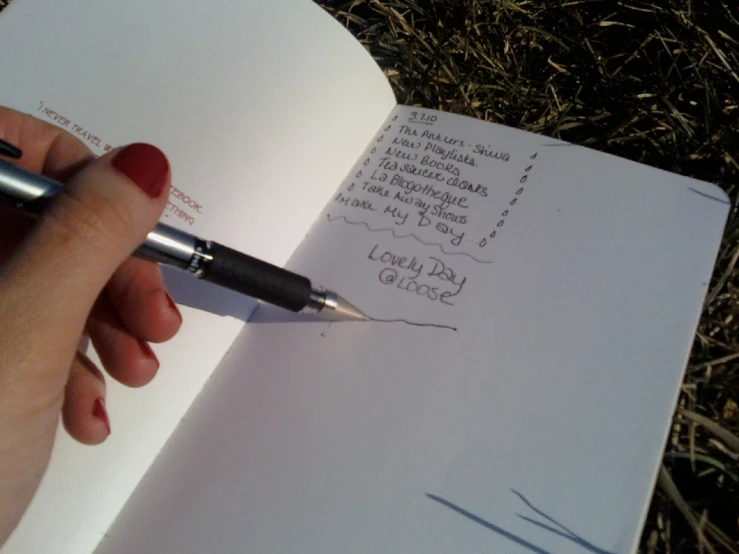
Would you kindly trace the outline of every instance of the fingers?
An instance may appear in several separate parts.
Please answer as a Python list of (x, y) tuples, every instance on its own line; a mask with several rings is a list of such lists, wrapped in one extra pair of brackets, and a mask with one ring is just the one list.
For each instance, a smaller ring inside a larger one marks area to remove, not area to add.
[(72, 437), (84, 444), (92, 445), (102, 443), (110, 433), (110, 425), (105, 405), (106, 389), (103, 375), (97, 367), (83, 354), (78, 352), (72, 363), (69, 379), (67, 383), (62, 411), (62, 417), (65, 428)]
[(158, 361), (147, 342), (164, 342), (176, 334), (182, 322), (181, 315), (164, 288), (162, 276), (157, 265), (143, 260), (129, 258), (116, 272), (96, 304), (88, 324), (88, 332), (106, 370), (118, 381), (128, 386), (139, 387), (151, 382), (158, 369)]
[[(106, 288), (122, 321), (100, 323), (96, 346), (104, 351), (116, 376), (124, 382), (142, 383), (152, 376), (141, 377), (134, 362), (133, 378), (129, 377), (120, 360), (114, 363), (115, 354), (120, 348), (124, 352), (132, 350), (120, 345), (130, 345), (134, 337), (153, 342), (162, 342), (172, 337), (179, 329), (181, 316), (163, 287), (161, 275), (156, 264), (129, 258), (115, 273)], [(33, 171), (40, 171), (60, 179), (93, 160), (90, 150), (74, 137), (50, 124), (15, 111), (0, 107), (0, 137), (20, 147), (25, 152), (19, 164)], [(67, 188), (73, 187), (84, 188), (84, 183), (94, 180), (89, 177), (93, 169), (99, 176), (98, 182), (106, 180), (102, 172), (116, 173), (119, 181), (156, 181), (160, 173), (168, 173), (167, 161), (155, 148), (138, 145), (133, 154), (129, 151), (117, 157), (109, 156), (95, 164), (108, 163), (102, 170), (92, 168), (76, 177)], [(3, 213), (0, 224), (6, 232), (0, 233), (0, 265), (12, 253), (16, 245), (25, 235), (32, 223), (9, 213)], [(104, 215), (94, 213), (91, 217), (103, 226)], [(75, 298), (74, 294), (56, 294), (65, 303), (67, 298)], [(158, 185), (150, 183), (142, 185), (147, 192)], [(156, 198), (153, 205), (161, 207), (165, 200)], [(53, 288), (58, 291), (56, 270), (54, 271)], [(112, 211), (126, 221), (128, 214)], [(120, 339), (128, 334), (133, 335), (126, 340)], [(114, 338), (107, 342), (99, 337)], [(132, 208), (137, 214), (141, 211), (137, 208)], [(87, 229), (92, 233), (99, 229)]]
[(174, 336), (181, 326), (182, 319), (179, 311), (164, 287), (162, 275), (157, 264), (132, 257), (118, 269), (106, 287), (106, 291), (126, 327), (133, 336), (152, 342), (165, 342)]
[(133, 336), (124, 323), (107, 295), (101, 295), (93, 310), (87, 330), (103, 365), (111, 377), (125, 385), (133, 387), (140, 387), (150, 382), (156, 374), (159, 368), (159, 363), (154, 353), (146, 340)]
[(31, 227), (34, 221), (31, 217), (27, 216), (4, 205), (0, 204), (0, 264), (3, 264), (6, 259), (11, 255), (17, 245), (26, 234)]
[[(166, 204), (169, 186), (169, 168), (167, 160), (159, 150), (150, 145), (133, 145), (95, 160), (69, 180), (0, 271), (0, 334), (18, 345), (33, 344), (33, 349), (14, 345), (2, 340), (4, 365), (1, 377), (29, 390), (42, 402), (58, 397), (69, 375), (69, 367), (88, 316), (103, 288), (115, 271), (145, 239), (146, 235), (156, 224)], [(159, 362), (133, 355), (132, 338), (120, 338), (122, 324), (108, 322), (107, 326), (99, 332), (105, 336), (104, 344), (113, 343), (123, 359), (111, 360), (109, 354), (106, 363), (115, 378), (138, 385), (148, 382), (155, 373)], [(140, 353), (142, 345), (135, 341)]]
[[(73, 173), (94, 159), (92, 152), (80, 141), (70, 134), (51, 124), (22, 113), (0, 106), (0, 139), (6, 140), (23, 151), (23, 157), (13, 162), (31, 171), (44, 174), (54, 179), (64, 181)], [(0, 265), (5, 260), (24, 236), (35, 220), (3, 206), (0, 206)]]
[(80, 141), (76, 137), (53, 125), (22, 113), (0, 106), (0, 138), (16, 146), (22, 150), (23, 156), (14, 163), (31, 171), (42, 173), (58, 180), (64, 180), (87, 163), (94, 159), (92, 152)]
[[(104, 407), (105, 387), (102, 375), (86, 357), (75, 353), (80, 334), (87, 325), (101, 360), (114, 378), (129, 386), (141, 386), (154, 378), (159, 364), (146, 341), (162, 342), (172, 337), (178, 330), (182, 319), (164, 290), (161, 276), (156, 265), (129, 258), (158, 220), (166, 204), (169, 190), (169, 165), (164, 155), (152, 145), (137, 144), (111, 152), (96, 160), (86, 145), (62, 130), (34, 118), (0, 107), (0, 137), (24, 150), (19, 165), (67, 183), (34, 226), (23, 220), (12, 221), (2, 213), (0, 248), (0, 334), (3, 359), (0, 383), (12, 383), (15, 390), (31, 394), (39, 406), (60, 405), (64, 390), (63, 419), (71, 435), (90, 445), (102, 441), (109, 431)], [(86, 322), (95, 305), (94, 315)]]
[(16, 286), (17, 292), (31, 293), (44, 304), (49, 326), (81, 326), (103, 287), (119, 265), (143, 242), (148, 232), (154, 227), (166, 204), (169, 185), (169, 167), (165, 156), (153, 146), (136, 144), (92, 162), (70, 180), (52, 201), (50, 207), (19, 247), (3, 269), (3, 278)]

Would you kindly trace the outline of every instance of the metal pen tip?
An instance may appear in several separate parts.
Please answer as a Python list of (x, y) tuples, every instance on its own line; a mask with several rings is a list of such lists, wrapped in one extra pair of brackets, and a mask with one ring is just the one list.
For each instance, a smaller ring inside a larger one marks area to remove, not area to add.
[(326, 300), (322, 310), (319, 312), (318, 317), (328, 321), (370, 321), (370, 318), (355, 306), (347, 301), (339, 295), (335, 293), (326, 291)]
[(20, 149), (13, 145), (0, 139), (0, 155), (11, 158), (16, 159), (20, 158), (22, 156), (22, 152)]

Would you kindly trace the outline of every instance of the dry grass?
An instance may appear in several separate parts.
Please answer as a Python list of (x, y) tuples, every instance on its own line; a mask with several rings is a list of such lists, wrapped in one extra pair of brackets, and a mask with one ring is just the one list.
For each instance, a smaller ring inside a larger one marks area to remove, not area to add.
[(317, 0), (363, 42), (388, 75), (400, 102), (469, 115), (562, 139), (720, 185), (733, 199), (732, 211), (691, 356), (678, 412), (642, 542), (642, 552), (739, 552), (739, 368), (739, 218), (737, 213), (739, 154), (739, 9), (727, 0), (619, 1), (605, 0)]
[[(737, 212), (739, 165), (739, 13), (734, 0), (613, 1), (603, 0), (317, 0), (362, 41), (385, 70), (400, 102), (469, 115), (563, 139), (720, 185), (732, 196), (732, 211), (691, 356), (673, 432), (666, 449), (663, 467), (642, 542), (642, 553), (739, 552), (739, 342), (739, 218)], [(1, 10), (10, 0), (0, 0)]]

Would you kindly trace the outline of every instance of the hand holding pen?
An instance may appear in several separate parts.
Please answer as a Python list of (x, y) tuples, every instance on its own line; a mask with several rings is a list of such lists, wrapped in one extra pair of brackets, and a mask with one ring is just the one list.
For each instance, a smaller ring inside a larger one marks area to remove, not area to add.
[(0, 353), (0, 431), (0, 542), (1, 546), (33, 497), (47, 464), (60, 411), (67, 431), (76, 439), (87, 444), (101, 443), (111, 432), (105, 405), (105, 381), (102, 372), (77, 348), (83, 336), (90, 338), (109, 376), (133, 388), (148, 383), (160, 367), (149, 343), (167, 341), (177, 332), (183, 319), (166, 290), (157, 264), (167, 264), (210, 282), (296, 312), (304, 312), (327, 320), (367, 320), (363, 313), (332, 291), (314, 286), (309, 279), (218, 244), (158, 223), (169, 197), (170, 173), (167, 157), (151, 144), (132, 144), (95, 159), (87, 147), (65, 131), (26, 115), (0, 107)]
[(131, 145), (96, 159), (82, 143), (64, 131), (26, 115), (0, 107), (0, 138), (19, 147), (24, 153), (18, 163), (26, 169), (65, 182), (65, 193), (51, 200), (43, 217), (35, 221), (0, 203), (0, 441), (0, 545), (4, 542), (34, 495), (49, 458), (60, 414), (69, 433), (84, 444), (100, 444), (111, 430), (105, 408), (106, 387), (103, 372), (77, 349), (83, 333), (91, 339), (109, 376), (129, 386), (139, 387), (151, 381), (160, 366), (148, 343), (166, 341), (175, 335), (181, 324), (181, 316), (165, 290), (158, 267), (154, 263), (129, 257), (155, 226), (166, 205), (169, 188), (169, 169), (166, 157), (151, 145)]

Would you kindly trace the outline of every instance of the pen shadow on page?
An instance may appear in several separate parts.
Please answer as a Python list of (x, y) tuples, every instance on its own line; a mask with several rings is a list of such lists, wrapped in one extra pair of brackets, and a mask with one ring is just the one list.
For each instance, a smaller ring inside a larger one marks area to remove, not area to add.
[(260, 303), (249, 320), (249, 324), (284, 323), (296, 323), (300, 322), (305, 323), (323, 324), (330, 323), (313, 315), (292, 312), (269, 304)]
[(235, 318), (246, 322), (259, 302), (254, 299), (208, 282), (202, 281), (183, 271), (165, 266), (160, 266), (162, 271), (166, 288), (176, 303), (220, 316)]
[(189, 274), (173, 268), (161, 266), (165, 284), (168, 291), (176, 303), (213, 314), (226, 317), (232, 317), (245, 322), (265, 323), (310, 322), (317, 323), (325, 323), (325, 321), (310, 315), (294, 313), (277, 307), (260, 303), (256, 300), (247, 296), (196, 278)]

